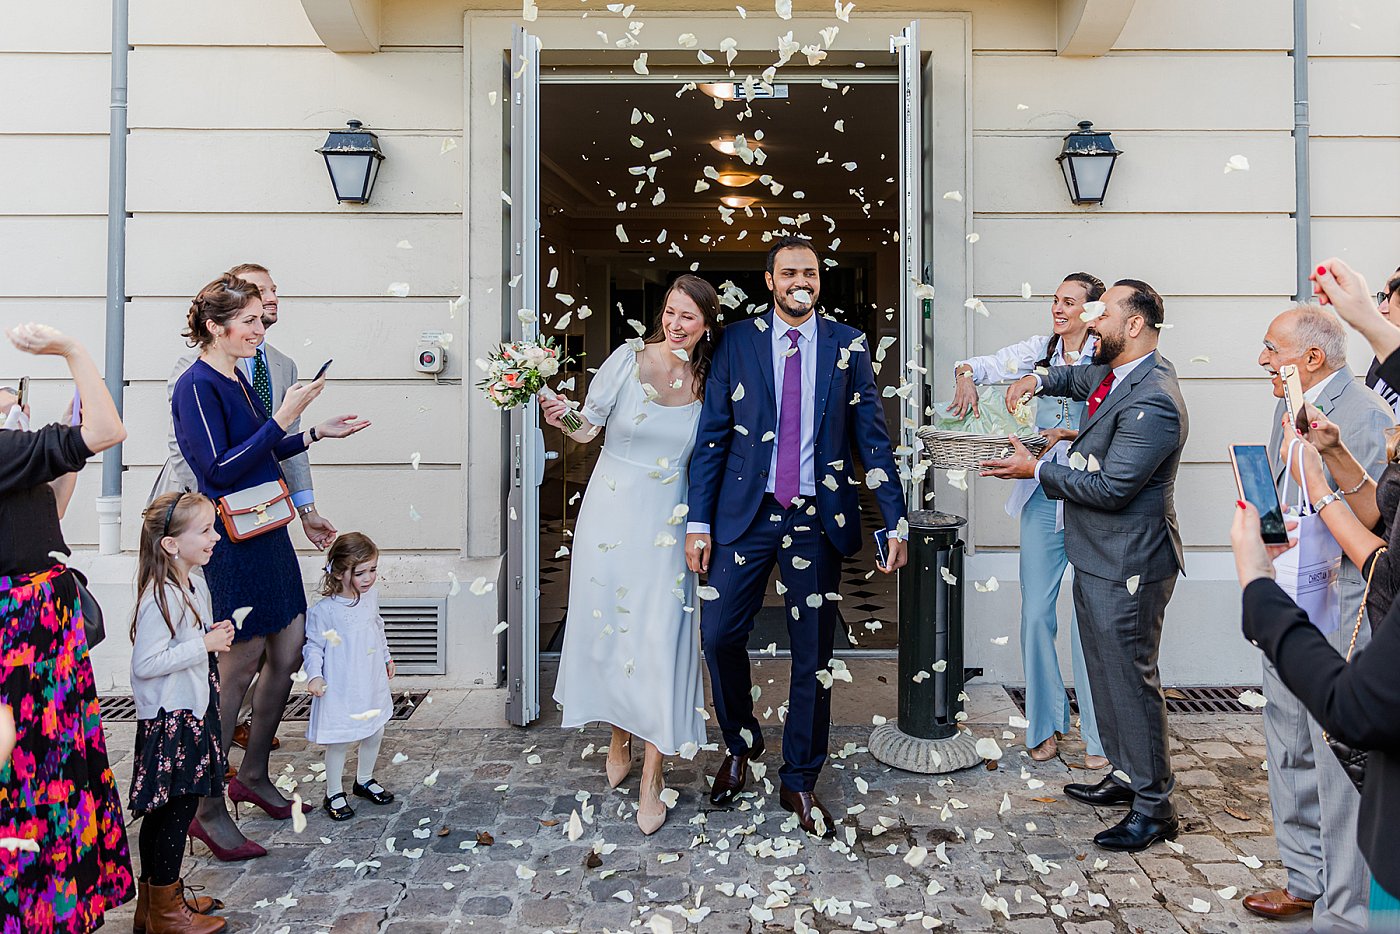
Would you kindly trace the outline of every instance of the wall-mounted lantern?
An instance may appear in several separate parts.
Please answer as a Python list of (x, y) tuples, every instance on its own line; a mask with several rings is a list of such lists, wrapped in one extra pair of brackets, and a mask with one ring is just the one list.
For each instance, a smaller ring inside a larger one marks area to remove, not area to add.
[(1080, 129), (1065, 136), (1062, 150), (1056, 161), (1060, 164), (1070, 196), (1075, 204), (1098, 204), (1104, 201), (1113, 167), (1121, 151), (1114, 147), (1110, 132), (1093, 130), (1091, 121), (1080, 121)]
[(363, 204), (368, 202), (377, 177), (379, 166), (385, 157), (381, 151), (375, 134), (363, 128), (361, 121), (351, 119), (347, 124), (347, 129), (330, 131), (325, 143), (318, 151), (324, 157), (338, 202)]

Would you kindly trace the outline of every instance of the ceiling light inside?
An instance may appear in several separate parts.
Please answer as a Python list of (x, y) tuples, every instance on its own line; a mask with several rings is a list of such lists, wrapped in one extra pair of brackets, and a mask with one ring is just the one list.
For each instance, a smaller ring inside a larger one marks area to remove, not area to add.
[(746, 208), (755, 203), (759, 199), (749, 196), (727, 195), (720, 198), (721, 203), (728, 207), (736, 209), (741, 209)]
[[(710, 141), (711, 147), (722, 154), (733, 156), (739, 151), (738, 142), (738, 135), (726, 134)], [(748, 150), (756, 151), (761, 148), (761, 144), (754, 140), (745, 139)]]
[(720, 174), (715, 178), (719, 183), (727, 187), (736, 188), (744, 187), (752, 183), (757, 180), (758, 176), (752, 173), (736, 172), (725, 172)]
[(736, 84), (731, 82), (723, 83), (706, 83), (698, 85), (700, 90), (711, 97), (722, 100), (733, 101), (738, 99), (740, 90)]

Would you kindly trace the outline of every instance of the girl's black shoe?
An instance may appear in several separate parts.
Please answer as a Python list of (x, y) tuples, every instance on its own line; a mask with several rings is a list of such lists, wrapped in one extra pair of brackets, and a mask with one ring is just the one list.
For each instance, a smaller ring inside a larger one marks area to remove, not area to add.
[(353, 817), (355, 812), (348, 804), (348, 800), (342, 791), (332, 796), (323, 801), (323, 808), (334, 821), (346, 821)]
[(385, 805), (395, 800), (393, 793), (386, 790), (372, 777), (368, 782), (362, 784), (357, 781), (353, 783), (352, 790), (353, 794), (359, 797), (365, 798), (378, 805)]

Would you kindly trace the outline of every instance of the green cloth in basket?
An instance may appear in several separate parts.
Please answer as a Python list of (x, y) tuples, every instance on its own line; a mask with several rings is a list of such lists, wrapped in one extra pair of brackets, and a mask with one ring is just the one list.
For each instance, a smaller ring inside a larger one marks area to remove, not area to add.
[(948, 411), (951, 400), (936, 401), (929, 427), (942, 431), (958, 432), (1005, 437), (1011, 433), (1023, 438), (1034, 437), (1040, 433), (1035, 420), (1037, 399), (1033, 397), (1023, 404), (1014, 417), (1006, 411), (1004, 386), (991, 385), (979, 387), (978, 392), (980, 415), (975, 415), (971, 410), (962, 418), (955, 418)]

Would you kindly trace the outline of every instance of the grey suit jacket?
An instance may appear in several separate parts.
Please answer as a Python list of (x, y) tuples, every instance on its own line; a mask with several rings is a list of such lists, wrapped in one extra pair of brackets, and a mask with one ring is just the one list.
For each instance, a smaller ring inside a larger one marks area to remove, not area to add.
[[(168, 458), (154, 484), (147, 503), (163, 493), (197, 488), (196, 480), (178, 447), (172, 422), (168, 430)], [(279, 406), (287, 390), (298, 378), (297, 366), (293, 360), (266, 341), (263, 346), (266, 352), (274, 404)], [(304, 452), (280, 463), (290, 493), (314, 492), (308, 455)], [(167, 413), (177, 380), (199, 356), (198, 351), (191, 351), (179, 357), (167, 381)], [(301, 431), (299, 419), (289, 427), (288, 436), (295, 435)]]
[[(1174, 489), (1180, 456), (1188, 435), (1188, 418), (1173, 365), (1155, 351), (1114, 388), (1092, 417), (1087, 417), (1069, 451), (1096, 460), (1099, 470), (1077, 469), (1065, 464), (1043, 463), (1039, 478), (1047, 498), (1065, 500), (1065, 544), (1067, 557), (1077, 571), (1118, 582), (1137, 575), (1145, 583), (1173, 577), (1184, 569), (1184, 558), (1174, 505)], [(1086, 400), (1111, 371), (1107, 365), (1052, 367), (1042, 378), (1043, 394)]]
[[(1392, 411), (1381, 397), (1356, 379), (1350, 369), (1343, 366), (1323, 389), (1314, 404), (1323, 415), (1338, 425), (1342, 442), (1371, 477), (1378, 480), (1386, 465), (1386, 431), (1395, 424)], [(1276, 406), (1268, 453), (1280, 498), (1286, 508), (1296, 496), (1297, 486), (1289, 482), (1285, 501), (1285, 473), (1282, 420), (1285, 412), (1284, 400), (1279, 400)], [(1349, 626), (1362, 597), (1364, 582), (1358, 568), (1344, 555), (1340, 575), (1343, 586), (1341, 596), (1343, 626)], [(1326, 491), (1310, 491), (1316, 500)], [(1329, 483), (1335, 483), (1328, 471)]]

